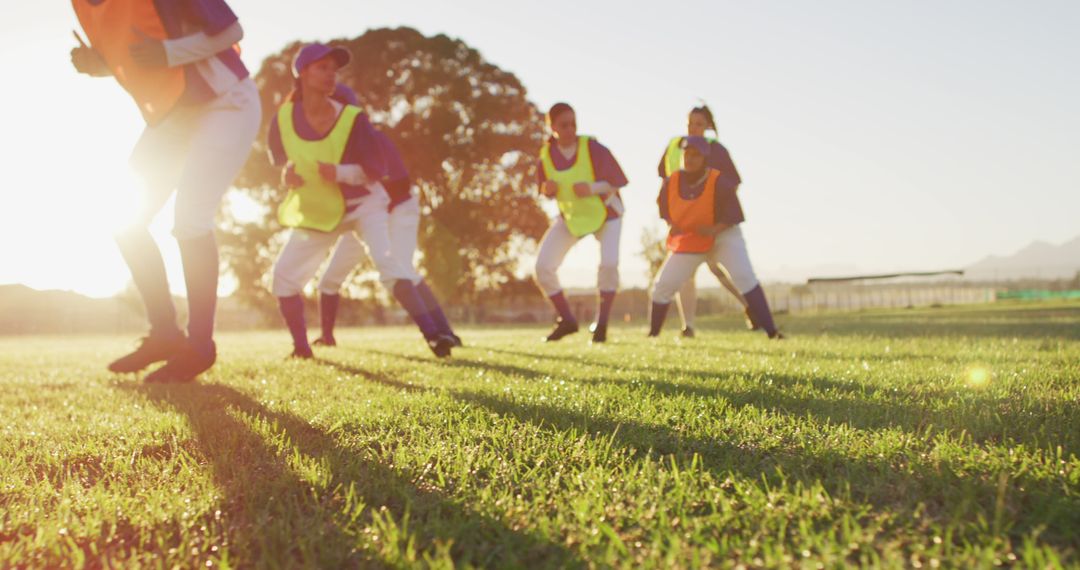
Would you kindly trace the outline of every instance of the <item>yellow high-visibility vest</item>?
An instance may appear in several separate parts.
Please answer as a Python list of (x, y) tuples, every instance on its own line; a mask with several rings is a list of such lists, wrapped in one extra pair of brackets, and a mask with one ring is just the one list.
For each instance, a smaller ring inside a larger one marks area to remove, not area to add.
[(341, 112), (335, 125), (327, 135), (321, 139), (312, 141), (302, 139), (296, 131), (293, 121), (294, 103), (290, 101), (281, 106), (278, 112), (278, 122), (284, 149), (288, 158), (295, 166), (295, 171), (304, 181), (303, 186), (290, 190), (278, 208), (278, 220), (283, 226), (305, 228), (323, 231), (333, 231), (343, 218), (345, 210), (344, 198), (338, 183), (323, 180), (318, 171), (319, 162), (340, 164), (357, 117), (363, 111), (356, 106), (346, 105)]
[(578, 140), (578, 148), (574, 164), (566, 170), (557, 170), (552, 162), (550, 141), (544, 144), (539, 154), (546, 178), (558, 184), (559, 188), (556, 199), (560, 211), (571, 234), (580, 237), (596, 232), (602, 227), (607, 217), (607, 206), (599, 196), (593, 195), (582, 198), (577, 196), (573, 190), (573, 184), (581, 182), (592, 183), (596, 181), (589, 148), (590, 137), (580, 136)]

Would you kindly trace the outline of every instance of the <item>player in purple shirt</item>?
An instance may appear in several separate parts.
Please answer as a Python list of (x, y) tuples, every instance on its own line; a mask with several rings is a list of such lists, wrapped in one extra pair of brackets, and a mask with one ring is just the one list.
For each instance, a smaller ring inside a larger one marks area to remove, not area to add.
[[(695, 279), (691, 277), (680, 290), (675, 299), (683, 325), (682, 334), (686, 337), (693, 337), (697, 303), (697, 293)], [(707, 166), (720, 171), (727, 184), (736, 187), (741, 183), (741, 179), (727, 149), (718, 141), (709, 139), (710, 150), (707, 160)], [(689, 111), (687, 126), (687, 136), (704, 137), (708, 130), (718, 133), (713, 115), (708, 106), (704, 104)], [(732, 294), (743, 306), (748, 328), (755, 330), (760, 327), (753, 323), (752, 313), (738, 288), (713, 259), (707, 259), (705, 264), (724, 288)], [(671, 170), (678, 169), (679, 157), (680, 152), (676, 144), (686, 140), (685, 136), (672, 140), (662, 155), (658, 168), (659, 176), (663, 179), (669, 176)], [(733, 196), (733, 208), (738, 206), (738, 198)]]
[[(567, 103), (557, 103), (547, 112), (546, 121), (552, 134), (542, 150), (538, 166), (538, 182), (542, 195), (556, 199), (560, 185), (548, 176), (547, 169), (556, 175), (562, 172), (577, 171), (587, 165), (592, 175), (573, 181), (573, 191), (579, 198), (598, 197), (606, 207), (606, 219), (591, 233), (600, 244), (600, 262), (598, 270), (598, 286), (599, 294), (597, 320), (591, 328), (593, 333), (592, 342), (599, 343), (606, 341), (608, 320), (618, 285), (619, 244), (624, 206), (618, 191), (629, 183), (621, 168), (609, 150), (590, 136), (584, 144), (577, 133), (576, 114)], [(558, 278), (557, 272), (567, 253), (581, 239), (569, 227), (564, 213), (560, 213), (542, 239), (535, 267), (535, 279), (540, 289), (549, 299), (557, 313), (556, 327), (544, 340), (556, 341), (579, 330), (578, 324), (571, 310)], [(588, 153), (588, 165), (580, 162), (579, 151)]]
[[(418, 325), (430, 349), (439, 357), (448, 357), (455, 342), (437, 326), (411, 279), (411, 271), (401, 266), (392, 255), (388, 227), (390, 198), (380, 181), (386, 176), (386, 168), (376, 133), (366, 115), (354, 106), (341, 103), (332, 97), (337, 87), (337, 70), (351, 59), (348, 50), (310, 43), (298, 52), (293, 68), (298, 87), (270, 126), (268, 144), (273, 164), (281, 166), (283, 184), (311, 205), (302, 207), (286, 244), (274, 265), (272, 289), (293, 340), (292, 357), (310, 359), (313, 355), (307, 336), (302, 294), (305, 284), (313, 277), (329, 250), (342, 234), (355, 233), (366, 245), (383, 283)], [(304, 153), (324, 152), (317, 149), (334, 144), (340, 128), (347, 128), (345, 144), (339, 150), (341, 159), (331, 163)], [(293, 163), (310, 164), (317, 160), (319, 181), (304, 179)], [(325, 223), (323, 208), (344, 202), (344, 213)], [(346, 114), (355, 117), (351, 125), (338, 124)], [(280, 122), (286, 119), (292, 123), (293, 131), (286, 130)], [(328, 186), (332, 195), (320, 194)]]
[[(401, 267), (411, 271), (411, 279), (421, 297), (426, 309), (442, 332), (454, 340), (455, 346), (462, 346), (461, 339), (454, 332), (434, 293), (423, 278), (415, 270), (414, 259), (417, 247), (417, 236), (419, 227), (420, 205), (400, 152), (389, 136), (377, 129), (375, 133), (386, 167), (387, 173), (382, 182), (390, 197), (389, 208), (389, 229), (392, 255)], [(352, 233), (345, 233), (337, 243), (329, 263), (319, 281), (318, 288), (320, 295), (319, 306), (322, 334), (313, 344), (325, 346), (336, 346), (334, 330), (340, 298), (340, 289), (348, 276), (364, 256), (363, 246)], [(358, 102), (354, 92), (346, 86), (340, 84), (334, 96), (355, 106)]]
[[(72, 61), (78, 72), (93, 76), (116, 75), (135, 98), (148, 123), (133, 152), (130, 163), (145, 182), (139, 213), (132, 224), (117, 234), (117, 242), (146, 308), (150, 331), (135, 351), (109, 364), (113, 372), (137, 372), (161, 360), (167, 363), (146, 376), (145, 382), (190, 382), (216, 362), (216, 346), (213, 339), (219, 267), (214, 220), (220, 201), (247, 158), (261, 119), (260, 100), (256, 87), (234, 48), (244, 33), (229, 5), (221, 0), (181, 0), (152, 3), (155, 13), (129, 13), (103, 0), (74, 0), (74, 7), (91, 42), (72, 50)], [(189, 313), (187, 335), (179, 328), (162, 257), (147, 227), (175, 191), (174, 235), (178, 241), (183, 265)], [(163, 107), (159, 99), (138, 91), (140, 76), (144, 87), (156, 76), (178, 78), (183, 90)], [(165, 39), (154, 39), (140, 32), (124, 47), (116, 29), (133, 25), (138, 18), (164, 27)]]

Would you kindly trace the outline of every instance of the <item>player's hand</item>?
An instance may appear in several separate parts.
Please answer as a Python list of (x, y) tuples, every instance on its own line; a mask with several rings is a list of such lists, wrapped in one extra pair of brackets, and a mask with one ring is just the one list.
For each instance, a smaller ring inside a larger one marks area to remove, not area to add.
[(334, 164), (319, 162), (318, 165), (319, 176), (325, 181), (330, 182), (337, 182), (337, 168)]
[(580, 198), (584, 198), (592, 195), (592, 187), (590, 183), (584, 182), (578, 182), (573, 185), (573, 190), (576, 196)]
[(166, 50), (164, 44), (161, 40), (155, 39), (148, 36), (136, 28), (132, 29), (139, 41), (129, 47), (129, 52), (136, 64), (144, 68), (152, 69), (168, 67), (168, 62)]
[(550, 180), (546, 180), (541, 187), (542, 194), (549, 198), (553, 198), (557, 195), (559, 188), (557, 182)]
[(70, 53), (72, 64), (79, 73), (95, 77), (108, 76), (110, 72), (107, 65), (102, 57), (93, 48), (86, 46), (79, 46), (72, 49)]
[(282, 169), (281, 182), (284, 187), (288, 189), (296, 188), (304, 185), (304, 179), (296, 173), (294, 164), (290, 162)]

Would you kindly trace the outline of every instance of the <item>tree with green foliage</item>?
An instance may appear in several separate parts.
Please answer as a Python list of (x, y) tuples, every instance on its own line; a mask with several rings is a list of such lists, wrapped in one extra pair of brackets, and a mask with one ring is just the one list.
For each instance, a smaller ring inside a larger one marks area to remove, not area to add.
[[(450, 303), (474, 303), (481, 292), (495, 290), (515, 277), (521, 252), (533, 247), (548, 224), (534, 188), (535, 160), (543, 135), (543, 118), (515, 75), (486, 61), (479, 52), (461, 41), (442, 35), (427, 37), (411, 28), (371, 30), (357, 38), (331, 42), (350, 51), (353, 61), (340, 72), (340, 80), (354, 90), (375, 124), (396, 142), (419, 192), (423, 211), (418, 247), (423, 254), (421, 267), (432, 287)], [(267, 288), (271, 264), (284, 239), (273, 212), (285, 192), (278, 187), (279, 173), (266, 159), (265, 133), (273, 115), (292, 90), (291, 61), (302, 44), (294, 43), (265, 59), (256, 77), (264, 108), (263, 130), (252, 156), (236, 182), (268, 215), (254, 222), (223, 219), (222, 251), (229, 271), (238, 283), (238, 296), (253, 306), (274, 307)], [(369, 290), (375, 278), (370, 262), (356, 271), (347, 286), (353, 291)]]

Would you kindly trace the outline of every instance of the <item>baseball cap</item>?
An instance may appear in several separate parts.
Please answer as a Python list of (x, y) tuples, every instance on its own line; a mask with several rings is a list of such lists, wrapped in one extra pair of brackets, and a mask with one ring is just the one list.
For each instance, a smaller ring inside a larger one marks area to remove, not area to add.
[(700, 152), (702, 155), (707, 156), (710, 154), (710, 145), (706, 138), (698, 136), (689, 136), (684, 138), (679, 147), (684, 150), (692, 147)]
[(328, 56), (333, 57), (340, 67), (347, 65), (351, 59), (350, 53), (342, 47), (333, 47), (318, 43), (312, 43), (306, 45), (300, 49), (293, 61), (293, 72), (294, 76), (299, 77), (301, 71), (309, 65)]

